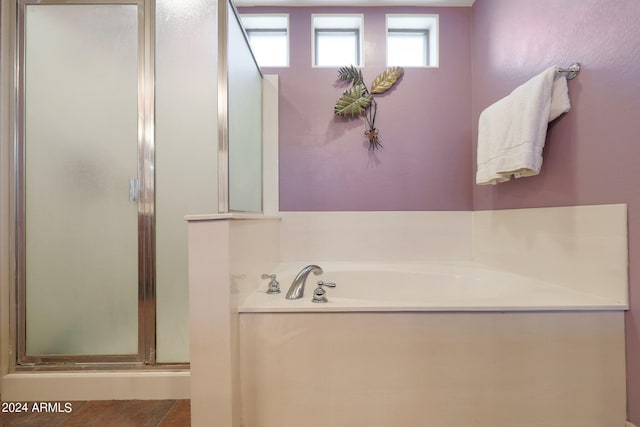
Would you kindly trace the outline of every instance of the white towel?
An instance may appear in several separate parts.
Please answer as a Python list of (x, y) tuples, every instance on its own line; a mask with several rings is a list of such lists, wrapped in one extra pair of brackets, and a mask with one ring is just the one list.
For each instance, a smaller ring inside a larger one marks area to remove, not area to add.
[(509, 95), (485, 109), (480, 115), (479, 122), (477, 152), (477, 165), (476, 184), (493, 184), (508, 181), (513, 174), (516, 178), (539, 174), (542, 163), (542, 152), (545, 142), (548, 123), (570, 109), (566, 76), (557, 72), (559, 67), (555, 66), (548, 69), (517, 88)]

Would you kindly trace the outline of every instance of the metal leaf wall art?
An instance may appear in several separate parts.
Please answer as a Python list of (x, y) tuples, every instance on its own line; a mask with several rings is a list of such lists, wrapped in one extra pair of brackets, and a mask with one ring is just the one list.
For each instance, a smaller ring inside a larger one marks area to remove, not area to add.
[(399, 67), (392, 67), (387, 69), (375, 78), (369, 91), (363, 80), (362, 71), (352, 65), (348, 67), (343, 67), (338, 70), (338, 78), (340, 81), (349, 82), (351, 85), (342, 95), (335, 104), (334, 111), (335, 115), (351, 118), (364, 116), (369, 128), (365, 133), (369, 140), (369, 150), (375, 150), (382, 147), (379, 136), (378, 130), (375, 126), (375, 122), (377, 111), (377, 103), (373, 95), (381, 94), (390, 89), (400, 78), (404, 72), (403, 68)]

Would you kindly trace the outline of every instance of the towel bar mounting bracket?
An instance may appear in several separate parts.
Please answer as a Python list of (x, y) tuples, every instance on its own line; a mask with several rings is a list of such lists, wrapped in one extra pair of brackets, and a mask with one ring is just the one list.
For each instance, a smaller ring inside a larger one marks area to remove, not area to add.
[(566, 68), (561, 68), (557, 71), (560, 73), (566, 73), (566, 80), (570, 80), (576, 77), (579, 72), (581, 67), (579, 63), (575, 62), (570, 65)]

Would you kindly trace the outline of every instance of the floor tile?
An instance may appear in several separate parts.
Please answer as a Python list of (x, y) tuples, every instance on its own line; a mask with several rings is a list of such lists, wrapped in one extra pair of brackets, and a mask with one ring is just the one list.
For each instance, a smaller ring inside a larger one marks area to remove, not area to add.
[[(87, 402), (81, 401), (74, 402), (23, 402), (20, 409), (24, 409), (24, 403), (27, 403), (26, 412), (16, 412), (9, 406), (3, 406), (5, 410), (11, 409), (12, 413), (0, 412), (0, 427), (57, 427), (73, 416)], [(70, 409), (65, 403), (71, 404)]]
[(190, 400), (177, 400), (167, 415), (162, 421), (159, 425), (159, 427), (181, 427), (190, 426)]
[(156, 400), (150, 401), (130, 400), (128, 401), (89, 401), (69, 418), (59, 425), (61, 427), (156, 427), (165, 416), (175, 401), (171, 400)]
[(114, 400), (112, 401), (83, 401), (69, 402), (70, 408), (66, 406), (66, 402), (55, 402), (51, 405), (42, 404), (38, 402), (27, 402), (27, 412), (0, 413), (0, 427), (146, 427), (185, 427), (190, 425), (190, 400), (154, 400), (150, 401), (132, 400)]

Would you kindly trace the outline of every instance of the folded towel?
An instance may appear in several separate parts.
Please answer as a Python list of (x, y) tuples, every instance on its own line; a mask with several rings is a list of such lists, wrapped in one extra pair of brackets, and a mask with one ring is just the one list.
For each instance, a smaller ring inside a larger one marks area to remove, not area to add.
[(477, 165), (476, 184), (493, 184), (508, 181), (513, 174), (516, 178), (539, 174), (542, 161), (542, 152), (545, 142), (548, 123), (570, 109), (566, 77), (558, 72), (558, 66), (553, 66), (517, 88), (509, 95), (485, 109), (480, 115), (479, 122), (477, 152)]

